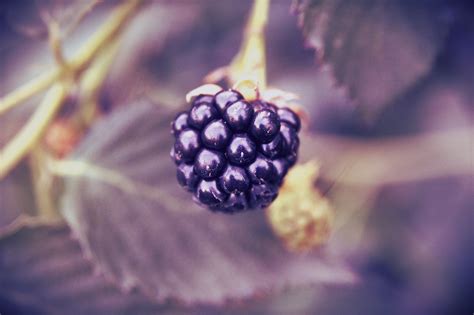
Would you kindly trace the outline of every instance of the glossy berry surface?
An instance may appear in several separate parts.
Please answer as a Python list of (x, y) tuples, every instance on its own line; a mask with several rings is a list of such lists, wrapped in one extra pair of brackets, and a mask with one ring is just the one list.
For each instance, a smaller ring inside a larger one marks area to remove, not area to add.
[(301, 126), (301, 122), (299, 118), (296, 113), (294, 113), (291, 109), (287, 108), (281, 108), (277, 110), (277, 112), (281, 121), (290, 124), (297, 132), (300, 130)]
[(238, 92), (234, 90), (223, 90), (215, 95), (214, 102), (214, 104), (218, 110), (222, 113), (224, 112), (227, 106), (236, 102), (243, 99), (243, 96)]
[(197, 184), (199, 180), (199, 177), (195, 174), (193, 168), (195, 167), (192, 165), (190, 165), (183, 163), (178, 166), (177, 175), (177, 179), (179, 184), (183, 187), (190, 191), (193, 191), (196, 187)]
[(280, 129), (280, 120), (277, 114), (272, 111), (268, 109), (263, 109), (255, 113), (253, 120), (250, 127), (250, 132), (254, 139), (261, 143), (267, 143), (274, 139), (278, 133)]
[(232, 136), (232, 132), (227, 125), (223, 120), (217, 120), (209, 123), (203, 130), (201, 134), (201, 139), (204, 145), (205, 146), (212, 149), (222, 149), (226, 147)]
[(184, 112), (178, 114), (172, 124), (172, 131), (175, 135), (179, 134), (183, 130), (188, 128), (188, 113)]
[(222, 175), (219, 179), (219, 185), (225, 192), (230, 193), (243, 193), (247, 191), (250, 185), (250, 181), (246, 172), (243, 168), (231, 165), (228, 165)]
[(277, 134), (273, 140), (268, 143), (260, 145), (260, 151), (266, 156), (271, 159), (278, 158), (276, 157), (284, 156), (286, 149), (287, 146), (283, 137), (281, 134)]
[(189, 114), (188, 121), (189, 125), (197, 129), (201, 129), (205, 126), (211, 121), (219, 117), (218, 111), (212, 104), (208, 103), (197, 103), (191, 110)]
[(227, 195), (218, 188), (216, 180), (211, 180), (209, 181), (205, 180), (201, 180), (197, 187), (195, 196), (198, 201), (206, 205), (216, 205), (221, 203), (227, 199)]
[(257, 152), (257, 148), (255, 143), (246, 135), (239, 134), (241, 135), (235, 135), (227, 148), (227, 157), (230, 163), (237, 165), (245, 165), (249, 164), (253, 162), (256, 156)]
[(169, 155), (177, 166), (176, 177), (180, 186), (192, 193), (195, 201), (213, 211), (233, 213), (251, 209), (265, 208), (273, 202), (278, 195), (278, 190), (291, 166), (295, 164), (298, 156), (299, 141), (298, 134), (301, 124), (297, 115), (289, 108), (279, 108), (262, 100), (246, 101), (239, 92), (232, 90), (224, 90), (214, 95), (200, 95), (194, 98), (190, 109), (177, 115), (171, 126), (171, 132), (174, 136), (174, 144)]
[(217, 177), (221, 173), (225, 166), (226, 162), (223, 153), (217, 151), (213, 151), (206, 149), (202, 149), (196, 157), (194, 165), (194, 170), (197, 175), (204, 179), (212, 179)]
[(237, 101), (226, 108), (223, 116), (225, 120), (231, 129), (236, 132), (242, 132), (246, 130), (251, 122), (253, 115), (254, 111), (253, 110), (252, 105), (245, 101)]
[(249, 165), (247, 169), (251, 179), (253, 183), (277, 183), (279, 179), (277, 169), (270, 160), (262, 156), (258, 156), (253, 163)]
[(177, 158), (187, 162), (191, 162), (201, 147), (199, 134), (197, 131), (190, 129), (186, 129), (181, 132), (178, 136), (175, 143), (174, 148), (175, 154)]

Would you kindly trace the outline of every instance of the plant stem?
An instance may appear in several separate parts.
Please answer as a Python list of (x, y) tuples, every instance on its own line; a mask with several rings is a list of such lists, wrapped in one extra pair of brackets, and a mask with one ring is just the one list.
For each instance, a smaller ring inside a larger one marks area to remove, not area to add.
[(265, 44), (265, 38), (264, 31), (268, 18), (269, 4), (270, 0), (255, 0), (243, 36), (243, 41), (240, 50), (233, 60), (230, 65), (228, 77), (231, 85), (243, 80), (251, 80), (255, 82), (260, 89), (265, 89), (266, 85), (266, 67)]
[(51, 189), (53, 185), (54, 178), (48, 169), (42, 166), (47, 162), (44, 160), (49, 158), (41, 146), (37, 146), (34, 147), (29, 156), (29, 162), (32, 178), (32, 184), (34, 189), (34, 193), (37, 215), (46, 218), (59, 218), (60, 216), (56, 208)]
[(139, 0), (129, 0), (120, 6), (115, 10), (97, 33), (87, 42), (83, 46), (79, 53), (70, 62), (64, 61), (70, 66), (55, 69), (44, 73), (38, 77), (16, 89), (0, 99), (0, 114), (1, 114), (21, 103), (33, 96), (43, 91), (69, 71), (75, 76), (80, 75), (87, 67), (94, 58), (98, 52), (112, 40), (136, 11), (139, 5), (143, 1)]
[(109, 44), (97, 57), (87, 71), (85, 72), (81, 81), (82, 96), (81, 98), (82, 102), (79, 106), (78, 118), (82, 125), (89, 126), (98, 113), (98, 99), (99, 93), (106, 79), (115, 57), (118, 51), (119, 45), (119, 39), (117, 38)]
[(22, 129), (10, 140), (0, 153), (0, 180), (25, 156), (25, 155), (40, 138), (51, 120), (59, 109), (66, 95), (68, 87), (61, 83), (56, 83), (47, 93), (39, 106)]
[(52, 120), (62, 104), (71, 86), (70, 80), (76, 78), (82, 74), (103, 48), (108, 46), (116, 37), (125, 24), (131, 17), (142, 1), (140, 0), (129, 0), (117, 8), (99, 30), (82, 48), (75, 58), (70, 62), (65, 62), (57, 69), (43, 75), (9, 94), (0, 101), (0, 114), (32, 96), (42, 91), (60, 79), (68, 82), (65, 83), (57, 82), (50, 89), (39, 106), (26, 124), (6, 145), (0, 152), (0, 180), (28, 153), (41, 137), (51, 120)]

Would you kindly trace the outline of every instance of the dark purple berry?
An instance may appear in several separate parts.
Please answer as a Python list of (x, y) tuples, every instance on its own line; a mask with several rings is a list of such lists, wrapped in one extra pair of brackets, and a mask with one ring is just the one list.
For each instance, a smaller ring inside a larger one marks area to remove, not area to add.
[(182, 164), (178, 166), (177, 173), (177, 179), (179, 184), (184, 187), (188, 190), (190, 191), (194, 191), (199, 180), (199, 177), (195, 174), (193, 169), (193, 165), (190, 165), (182, 163)]
[(275, 200), (278, 195), (278, 187), (270, 184), (256, 184), (258, 185), (253, 185), (248, 194), (249, 203), (252, 208), (266, 208), (271, 202)]
[(225, 159), (224, 154), (218, 151), (212, 151), (207, 149), (203, 149), (197, 154), (194, 166), (194, 170), (201, 178), (206, 179), (212, 179), (218, 177), (222, 172), (226, 164), (226, 160)]
[(256, 156), (257, 151), (256, 144), (246, 135), (235, 135), (231, 142), (228, 146), (226, 151), (228, 160), (233, 164), (238, 165), (245, 165), (249, 164), (253, 162)]
[(181, 164), (183, 161), (182, 162), (182, 157), (176, 155), (175, 152), (174, 145), (170, 151), (170, 157), (175, 163), (177, 165)]
[(288, 161), (288, 166), (291, 167), (296, 163), (297, 159), (297, 153), (291, 153), (286, 157), (287, 163)]
[(275, 105), (268, 103), (265, 102), (261, 100), (256, 100), (252, 102), (252, 106), (255, 112), (262, 111), (260, 110), (266, 109), (271, 111), (277, 113), (277, 108)]
[(193, 101), (192, 105), (195, 106), (199, 104), (204, 103), (210, 104), (212, 105), (214, 98), (214, 96), (210, 95), (200, 94), (202, 95), (197, 96)]
[(280, 130), (280, 134), (284, 141), (285, 152), (283, 153), (288, 154), (290, 154), (297, 151), (297, 149), (299, 145), (299, 140), (297, 134), (295, 130), (292, 126), (285, 122), (282, 122), (281, 125)]
[(215, 105), (220, 111), (222, 113), (224, 112), (227, 106), (239, 100), (243, 100), (243, 96), (238, 92), (234, 90), (223, 90), (216, 94), (214, 98), (214, 103)]
[(268, 109), (276, 113), (278, 112), (278, 107), (275, 105), (271, 103), (266, 103)]
[(247, 167), (248, 173), (253, 183), (277, 183), (279, 180), (278, 172), (272, 162), (263, 156), (259, 155), (252, 164)]
[(287, 108), (279, 108), (277, 112), (279, 116), (281, 121), (290, 124), (297, 132), (300, 130), (301, 126), (301, 122), (297, 114), (292, 111), (291, 109)]
[(243, 101), (238, 101), (228, 106), (225, 111), (223, 116), (226, 121), (232, 130), (236, 132), (245, 131), (248, 127), (252, 119), (254, 111), (251, 105), (247, 102), (242, 100)]
[(260, 145), (260, 151), (266, 156), (271, 159), (273, 159), (283, 155), (286, 147), (286, 144), (281, 134), (277, 134), (273, 140), (268, 143)]
[(200, 103), (194, 106), (193, 106), (189, 114), (188, 121), (189, 125), (193, 127), (198, 129), (202, 129), (206, 124), (215, 119), (219, 117), (219, 114), (216, 108), (212, 105), (208, 103)]
[(276, 168), (279, 179), (280, 183), (281, 182), (286, 174), (287, 174), (289, 166), (288, 162), (284, 159), (276, 159), (278, 160), (273, 160), (272, 162), (275, 167)]
[(172, 124), (172, 132), (176, 135), (177, 135), (183, 130), (188, 128), (188, 121), (187, 123), (188, 117), (188, 113), (186, 112), (182, 112), (176, 117)]
[(174, 148), (175, 160), (181, 160), (187, 162), (192, 162), (200, 148), (200, 143), (199, 134), (194, 130), (190, 129), (186, 129), (181, 132), (178, 136), (175, 143)]
[(223, 207), (219, 210), (224, 212), (229, 213), (239, 212), (245, 210), (249, 207), (247, 199), (244, 193), (239, 193), (233, 194), (235, 193), (231, 194), (230, 194), (228, 199), (224, 202)]
[(225, 192), (229, 193), (244, 192), (248, 189), (250, 185), (250, 181), (244, 169), (238, 166), (228, 165), (219, 179), (219, 185)]
[(226, 147), (232, 136), (231, 130), (226, 125), (223, 120), (218, 120), (211, 122), (206, 126), (202, 132), (201, 137), (202, 143), (207, 147), (211, 149), (222, 149)]
[(206, 181), (208, 180), (201, 180), (198, 185), (196, 189), (196, 193), (195, 195), (197, 200), (201, 203), (207, 205), (217, 205), (225, 201), (228, 195), (226, 194), (218, 188), (216, 180)]
[(250, 127), (250, 132), (254, 139), (261, 143), (267, 143), (274, 139), (274, 138), (278, 133), (280, 129), (280, 122), (279, 118), (277, 114), (267, 109), (264, 109), (255, 113), (254, 118)]

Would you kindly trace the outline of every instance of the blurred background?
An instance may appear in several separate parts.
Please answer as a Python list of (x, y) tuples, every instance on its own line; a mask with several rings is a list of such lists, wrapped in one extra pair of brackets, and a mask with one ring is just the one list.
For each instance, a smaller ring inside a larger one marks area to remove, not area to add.
[[(24, 158), (0, 183), (0, 314), (405, 314), (472, 314), (474, 310), (473, 197), (473, 138), (474, 8), (471, 1), (299, 1), (271, 0), (266, 32), (268, 85), (297, 94), (309, 118), (308, 129), (302, 141), (300, 161), (316, 159), (322, 168), (315, 186), (333, 205), (335, 221), (329, 242), (316, 250), (318, 255), (329, 255), (345, 266), (357, 280), (346, 283), (317, 283), (291, 287), (277, 285), (266, 294), (253, 294), (252, 298), (221, 304), (192, 301), (184, 290), (164, 302), (140, 291), (124, 292), (111, 277), (100, 278), (95, 272), (95, 250), (99, 251), (99, 265), (108, 267), (105, 248), (90, 246), (83, 252), (76, 238), (69, 239), (69, 225), (78, 236), (79, 241), (93, 242), (95, 236), (81, 238), (81, 233), (108, 228), (98, 214), (92, 219), (79, 210), (85, 204), (115, 207), (99, 186), (96, 193), (62, 182), (61, 176), (44, 174), (32, 165), (31, 157)], [(78, 124), (70, 126), (87, 93), (87, 83), (73, 84), (52, 125), (60, 126), (54, 130), (48, 129), (40, 142), (47, 155), (59, 159), (85, 157), (106, 163), (107, 152), (123, 142), (132, 141), (136, 127), (123, 127), (128, 108), (139, 101), (154, 104), (162, 110), (156, 117), (163, 120), (162, 137), (168, 136), (167, 122), (185, 105), (185, 94), (202, 83), (203, 77), (215, 69), (229, 64), (240, 48), (244, 27), (253, 2), (249, 1), (150, 1), (123, 27), (120, 43), (95, 96), (96, 111)], [(86, 1), (30, 0), (26, 1), (1, 1), (0, 6), (0, 95), (4, 96), (22, 84), (57, 66), (48, 41), (47, 19), (55, 20), (64, 37), (63, 50), (66, 60), (75, 56), (85, 42), (122, 1), (102, 1), (93, 5)], [(2, 147), (19, 131), (41, 101), (43, 94), (38, 94), (0, 116), (0, 143)], [(88, 267), (71, 267), (66, 279), (73, 279), (73, 271), (81, 270), (81, 277), (89, 277), (79, 291), (66, 289), (67, 295), (48, 295), (49, 284), (62, 288), (62, 264), (45, 254), (69, 255), (69, 262), (87, 258)], [(37, 200), (46, 193), (35, 186), (38, 172), (47, 177), (49, 201)], [(148, 227), (139, 223), (129, 227), (117, 217), (113, 223), (122, 226), (116, 230), (131, 234)], [(251, 236), (269, 238), (271, 234), (263, 218)], [(19, 216), (44, 219), (21, 226)], [(117, 139), (104, 135), (102, 142), (94, 138), (116, 130)], [(50, 212), (40, 208), (49, 202), (57, 206)], [(73, 26), (79, 12), (87, 12), (82, 20)], [(160, 157), (169, 153), (167, 146), (156, 153)], [(252, 216), (234, 220), (246, 225)], [(107, 292), (101, 299), (84, 298), (102, 293)], [(16, 262), (29, 272), (13, 268)], [(37, 275), (54, 274), (58, 275), (48, 279)], [(65, 210), (73, 202), (78, 210)], [(130, 201), (132, 211), (136, 201)]]

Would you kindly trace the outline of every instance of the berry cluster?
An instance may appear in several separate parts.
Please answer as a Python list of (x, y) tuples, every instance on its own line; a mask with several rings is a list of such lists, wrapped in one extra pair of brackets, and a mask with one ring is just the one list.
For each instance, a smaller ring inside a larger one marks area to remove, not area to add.
[(247, 209), (266, 208), (277, 196), (279, 187), (289, 168), (295, 164), (299, 145), (298, 132), (300, 128), (300, 120), (294, 112), (287, 108), (278, 108), (272, 104), (258, 100), (248, 103), (240, 93), (234, 90), (225, 90), (213, 95), (201, 95), (195, 98), (189, 111), (180, 113), (172, 123), (172, 132), (175, 138), (174, 146), (171, 151), (171, 156), (177, 165), (177, 177), (179, 184), (194, 194), (195, 200), (207, 206), (212, 210), (230, 213)]

